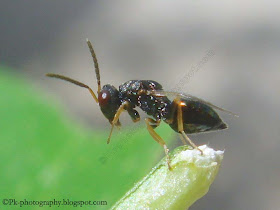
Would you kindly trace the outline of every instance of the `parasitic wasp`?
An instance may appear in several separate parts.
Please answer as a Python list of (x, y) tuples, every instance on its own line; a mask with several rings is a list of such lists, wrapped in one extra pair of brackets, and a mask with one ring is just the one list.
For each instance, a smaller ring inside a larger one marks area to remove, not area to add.
[[(164, 91), (162, 87), (158, 82), (151, 80), (130, 80), (120, 85), (118, 89), (108, 83), (101, 88), (100, 73), (96, 55), (91, 42), (87, 39), (87, 44), (93, 59), (98, 88), (97, 94), (87, 85), (75, 80), (62, 75), (49, 73), (45, 76), (61, 79), (82, 87), (88, 89), (94, 100), (98, 103), (103, 114), (109, 121), (111, 128), (107, 143), (109, 143), (111, 138), (112, 133), (115, 126), (120, 127), (120, 123), (119, 118), (122, 112), (127, 111), (133, 122), (137, 122), (140, 120), (140, 116), (135, 108), (138, 107), (144, 111), (149, 117), (145, 118), (147, 129), (154, 140), (160, 144), (164, 149), (167, 159), (168, 168), (171, 169), (168, 153), (169, 151), (165, 142), (156, 132), (154, 129), (159, 126), (162, 121), (168, 124), (175, 132), (179, 133), (180, 137), (185, 145), (187, 140), (191, 146), (199, 150), (203, 155), (203, 153), (190, 139), (187, 135), (188, 134), (226, 129), (227, 125), (221, 119), (214, 109), (227, 112), (230, 114), (235, 115), (235, 114), (214, 105), (206, 101), (191, 95), (167, 91)], [(168, 96), (174, 97), (174, 100), (170, 100)]]

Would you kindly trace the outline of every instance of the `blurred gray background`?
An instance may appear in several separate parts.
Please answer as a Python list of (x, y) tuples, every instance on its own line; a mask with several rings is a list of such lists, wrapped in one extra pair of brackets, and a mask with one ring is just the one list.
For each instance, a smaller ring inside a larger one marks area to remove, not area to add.
[[(280, 101), (280, 39), (280, 4), (275, 1), (183, 1), (176, 0), (172, 1), (76, 1), (72, 0), (50, 1), (10, 1), (0, 0), (0, 26), (1, 30), (0, 41), (0, 63), (19, 69), (18, 73), (64, 104), (67, 113), (86, 127), (100, 127), (108, 132), (109, 126), (87, 91), (70, 84), (45, 78), (44, 74), (50, 72), (63, 74), (90, 85), (95, 91), (97, 87), (92, 60), (85, 41), (88, 37), (93, 43), (98, 59), (101, 71), (101, 84), (110, 83), (118, 87), (121, 83), (131, 79), (150, 79), (158, 81), (168, 90), (174, 90), (192, 94), (239, 114), (239, 119), (221, 112), (221, 117), (228, 123), (229, 129), (225, 131), (191, 136), (197, 144), (209, 143), (212, 147), (225, 150), (225, 157), (219, 174), (208, 194), (196, 203), (191, 209), (279, 209), (280, 187), (280, 155), (279, 151), (280, 121), (279, 115)], [(127, 116), (123, 116), (122, 120), (126, 121)]]

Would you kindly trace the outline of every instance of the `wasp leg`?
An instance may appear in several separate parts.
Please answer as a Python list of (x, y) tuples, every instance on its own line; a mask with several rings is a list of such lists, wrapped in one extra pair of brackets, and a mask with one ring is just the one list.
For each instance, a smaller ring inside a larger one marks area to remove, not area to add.
[(187, 145), (187, 143), (185, 139), (182, 135), (179, 135), (180, 138), (183, 144), (183, 145)]
[(134, 109), (127, 109), (128, 113), (130, 116), (133, 122), (137, 122), (140, 121), (140, 116), (138, 112)]
[[(153, 137), (156, 142), (157, 142), (162, 146), (163, 146), (166, 156), (167, 164), (170, 171), (172, 169), (170, 165), (170, 161), (169, 154), (168, 155), (169, 150), (166, 145), (165, 141), (156, 133), (153, 127), (153, 126), (157, 126), (156, 127), (160, 124), (160, 121), (156, 121), (150, 118), (146, 118), (145, 120), (147, 127), (147, 129), (152, 137)], [(156, 125), (151, 125), (151, 123), (155, 124)]]
[(111, 130), (109, 136), (107, 140), (107, 144), (111, 143), (110, 142), (111, 137), (113, 130), (114, 126), (117, 125), (115, 126), (120, 126), (119, 118), (121, 113), (126, 109), (126, 106), (128, 106), (129, 102), (125, 101), (125, 102), (121, 104), (116, 113), (114, 116), (114, 120), (113, 118), (112, 122), (110, 122), (112, 126), (111, 125)]
[(203, 156), (203, 151), (196, 146), (186, 134), (184, 131), (183, 124), (183, 118), (181, 106), (180, 101), (177, 97), (177, 99), (175, 99), (175, 101), (178, 105), (177, 118), (178, 126), (178, 130), (181, 134), (183, 138), (189, 142), (192, 147), (200, 151)]

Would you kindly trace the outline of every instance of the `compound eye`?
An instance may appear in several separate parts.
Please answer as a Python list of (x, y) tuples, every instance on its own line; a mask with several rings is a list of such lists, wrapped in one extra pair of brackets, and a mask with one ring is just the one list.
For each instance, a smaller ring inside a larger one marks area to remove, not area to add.
[(110, 98), (110, 94), (109, 91), (105, 90), (104, 90), (100, 92), (98, 96), (98, 99), (100, 106), (106, 106), (108, 103), (111, 97)]

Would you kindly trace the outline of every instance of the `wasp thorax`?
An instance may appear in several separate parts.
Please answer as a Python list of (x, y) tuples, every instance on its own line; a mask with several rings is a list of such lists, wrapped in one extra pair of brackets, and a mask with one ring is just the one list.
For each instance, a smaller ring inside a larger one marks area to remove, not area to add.
[(113, 120), (114, 116), (118, 109), (121, 103), (121, 102), (119, 98), (119, 92), (114, 86), (110, 85), (104, 85), (99, 94), (98, 95), (98, 100), (101, 110), (104, 115), (110, 122)]

